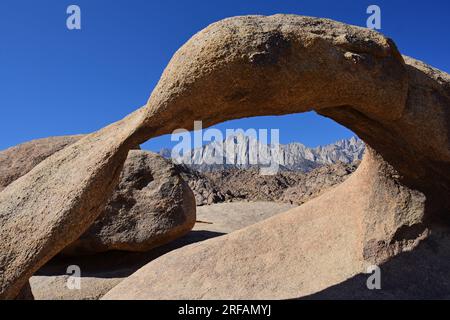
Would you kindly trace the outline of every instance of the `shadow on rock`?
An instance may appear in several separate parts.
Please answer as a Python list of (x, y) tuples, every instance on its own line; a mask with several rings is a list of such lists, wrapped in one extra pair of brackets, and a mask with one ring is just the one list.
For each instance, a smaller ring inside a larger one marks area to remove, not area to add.
[(381, 272), (381, 290), (369, 290), (367, 287), (367, 280), (371, 274), (359, 274), (341, 283), (326, 289), (322, 291), (299, 299), (311, 300), (334, 299), (350, 299), (369, 300), (380, 299), (384, 300), (391, 299), (450, 299), (450, 233), (440, 231), (431, 235), (430, 238), (423, 242), (413, 252), (406, 252), (396, 257), (384, 264), (380, 266)]
[(56, 276), (67, 275), (67, 267), (73, 265), (79, 266), (81, 270), (81, 277), (110, 278), (123, 278), (130, 275), (143, 266), (155, 259), (169, 252), (185, 246), (220, 236), (224, 235), (224, 233), (200, 230), (192, 231), (185, 236), (174, 241), (168, 244), (154, 249), (148, 252), (138, 253), (130, 252), (114, 251), (93, 255), (88, 255), (76, 257), (57, 256), (48, 263), (35, 274), (35, 276)]

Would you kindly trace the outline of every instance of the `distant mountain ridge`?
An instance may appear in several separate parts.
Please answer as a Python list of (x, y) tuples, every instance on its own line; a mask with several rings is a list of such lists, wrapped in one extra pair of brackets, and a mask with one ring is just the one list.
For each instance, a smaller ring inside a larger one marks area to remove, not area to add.
[[(301, 143), (293, 143), (281, 145), (278, 150), (274, 150), (270, 144), (262, 144), (253, 137), (241, 134), (237, 134), (233, 136), (230, 136), (221, 143), (214, 142), (192, 150), (181, 156), (178, 156), (171, 160), (177, 163), (181, 163), (202, 172), (208, 172), (233, 168), (242, 169), (247, 169), (253, 167), (266, 166), (272, 161), (277, 161), (282, 170), (308, 172), (323, 165), (339, 163), (350, 164), (362, 159), (365, 148), (364, 142), (356, 137), (340, 140), (332, 144), (311, 148), (307, 147)], [(158, 153), (167, 158), (171, 158), (171, 150), (163, 149)], [(232, 150), (231, 157), (225, 155), (226, 151), (220, 150)]]

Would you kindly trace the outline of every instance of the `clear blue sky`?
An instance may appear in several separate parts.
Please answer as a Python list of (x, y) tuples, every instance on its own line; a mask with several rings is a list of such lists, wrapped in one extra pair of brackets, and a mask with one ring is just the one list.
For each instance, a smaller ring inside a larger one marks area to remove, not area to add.
[[(382, 32), (395, 39), (401, 51), (449, 72), (450, 32), (450, 0), (409, 1), (405, 0), (373, 1), (267, 0), (29, 0), (0, 0), (0, 150), (28, 140), (50, 136), (91, 132), (121, 118), (145, 103), (172, 54), (195, 33), (214, 21), (235, 15), (288, 13), (332, 18), (347, 23), (364, 26), (367, 18), (366, 9), (369, 4), (378, 4), (382, 10)], [(351, 136), (351, 132), (332, 122), (311, 114), (270, 117), (239, 120), (220, 125), (219, 128), (281, 128), (281, 142), (300, 141), (311, 146), (328, 143)], [(82, 31), (69, 31), (66, 27), (66, 8), (71, 4), (80, 5), (82, 12)], [(169, 145), (170, 138), (163, 137), (147, 142), (146, 147), (155, 150)]]

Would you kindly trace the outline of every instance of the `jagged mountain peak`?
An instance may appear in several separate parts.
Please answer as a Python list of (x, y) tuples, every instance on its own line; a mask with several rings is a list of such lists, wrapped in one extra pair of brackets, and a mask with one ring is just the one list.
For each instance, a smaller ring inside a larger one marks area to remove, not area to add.
[[(307, 172), (315, 168), (328, 164), (332, 164), (340, 162), (348, 164), (362, 159), (365, 146), (363, 141), (354, 136), (348, 139), (342, 139), (331, 144), (310, 148), (299, 142), (295, 142), (287, 144), (281, 145), (277, 148), (266, 142), (259, 141), (253, 136), (244, 135), (241, 131), (229, 136), (221, 142), (214, 141), (199, 148), (194, 149), (183, 155), (177, 156), (173, 161), (191, 166), (201, 171), (213, 171), (228, 168), (237, 168), (244, 169), (255, 166), (268, 166), (271, 162), (276, 161), (283, 170), (291, 170)], [(171, 157), (171, 152), (166, 149), (162, 149), (160, 154), (166, 157)]]

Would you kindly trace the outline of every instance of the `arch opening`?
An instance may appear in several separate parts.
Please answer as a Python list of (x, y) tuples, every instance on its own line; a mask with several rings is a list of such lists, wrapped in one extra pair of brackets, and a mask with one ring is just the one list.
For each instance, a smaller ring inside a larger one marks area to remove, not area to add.
[[(178, 128), (192, 129), (194, 120), (202, 120), (204, 128), (232, 119), (270, 115), (282, 115), (312, 111), (334, 120), (354, 132), (396, 169), (402, 183), (427, 195), (434, 203), (436, 214), (450, 208), (450, 201), (441, 196), (450, 192), (450, 157), (449, 140), (450, 134), (446, 119), (449, 96), (447, 88), (441, 80), (450, 78), (446, 74), (400, 54), (392, 40), (370, 30), (347, 26), (330, 20), (286, 15), (278, 15), (268, 17), (256, 16), (231, 18), (213, 24), (193, 37), (175, 54), (150, 98), (143, 117), (142, 124), (135, 137), (140, 143), (152, 137), (167, 134)], [(433, 137), (432, 143), (422, 137)]]

